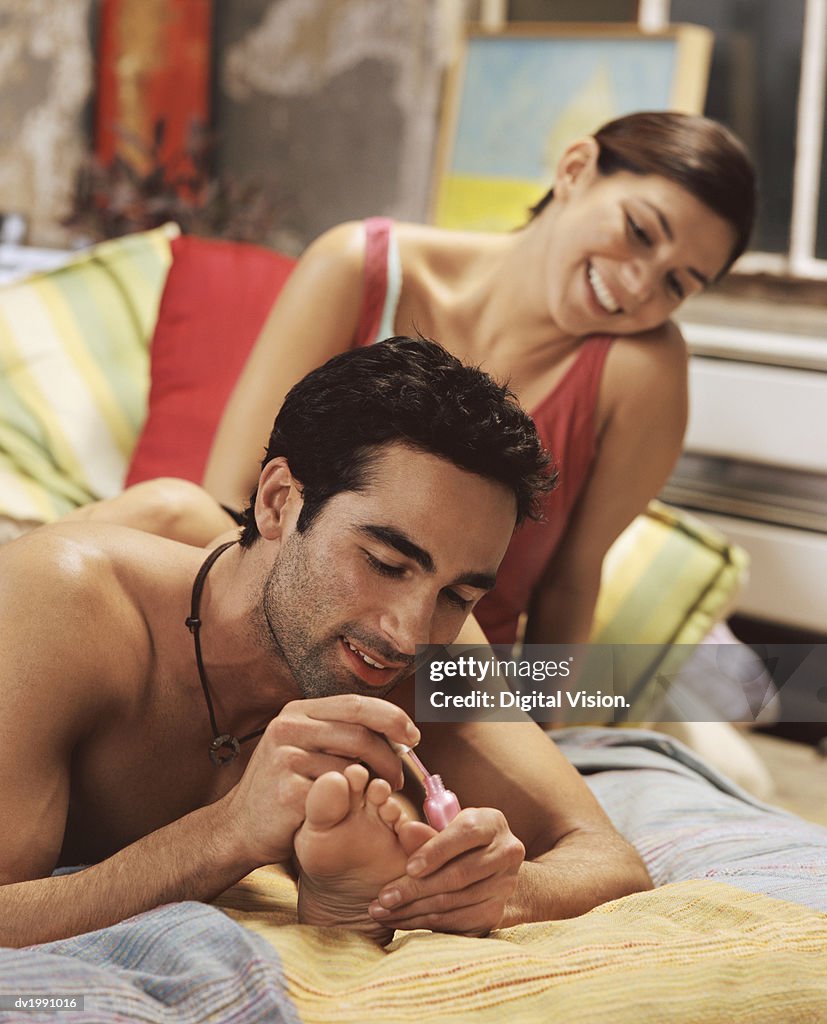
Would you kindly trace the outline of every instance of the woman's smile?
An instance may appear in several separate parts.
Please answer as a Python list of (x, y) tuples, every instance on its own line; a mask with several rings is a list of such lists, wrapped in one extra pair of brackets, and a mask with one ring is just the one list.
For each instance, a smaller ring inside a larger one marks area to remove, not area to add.
[(588, 280), (597, 303), (606, 313), (615, 314), (622, 311), (619, 303), (616, 299), (612, 291), (603, 278), (593, 263), (589, 262), (587, 272)]
[(719, 275), (732, 248), (734, 233), (731, 225), (678, 184), (656, 175), (639, 175), (623, 171), (606, 177), (586, 164), (574, 166), (574, 172), (547, 209), (538, 217), (537, 230), (545, 232), (545, 259), (549, 314), (556, 326), (575, 337), (602, 331), (625, 335), (646, 331), (666, 321), (684, 300)]

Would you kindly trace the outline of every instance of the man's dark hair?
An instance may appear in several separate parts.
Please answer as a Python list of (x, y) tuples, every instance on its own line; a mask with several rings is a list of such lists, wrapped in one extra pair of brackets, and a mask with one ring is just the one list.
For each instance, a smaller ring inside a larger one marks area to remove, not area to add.
[[(540, 496), (552, 488), (557, 478), (530, 417), (523, 410), (512, 393), (478, 368), (467, 366), (433, 341), (398, 337), (337, 355), (299, 381), (287, 395), (275, 421), (262, 466), (283, 455), (302, 490), (303, 504), (297, 524), (298, 532), (305, 532), (330, 498), (341, 492), (362, 490), (378, 448), (396, 442), (446, 459), (460, 468), (502, 484), (514, 492), (517, 520), (540, 517)], [(241, 546), (250, 547), (259, 535), (254, 515), (256, 488), (243, 515)]]

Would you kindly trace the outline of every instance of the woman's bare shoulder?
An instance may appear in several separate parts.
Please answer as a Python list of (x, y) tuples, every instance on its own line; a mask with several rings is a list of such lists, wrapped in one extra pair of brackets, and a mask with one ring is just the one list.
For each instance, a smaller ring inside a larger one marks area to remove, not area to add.
[(482, 255), (502, 248), (504, 235), (451, 230), (431, 225), (408, 222), (397, 222), (394, 227), (394, 234), (399, 246), (401, 260), (406, 276), (421, 277), (426, 280), (435, 279), (443, 283), (449, 283), (464, 276), (476, 263)]
[(339, 224), (325, 231), (309, 244), (300, 258), (300, 265), (311, 262), (328, 265), (339, 265), (348, 270), (361, 272), (364, 263), (365, 245), (365, 230), (363, 221), (348, 221)]
[(688, 412), (688, 350), (679, 328), (670, 322), (654, 330), (637, 335), (618, 337), (614, 342), (607, 358), (599, 395), (599, 411), (601, 423), (648, 423), (671, 424), (670, 435), (683, 436)]
[(364, 223), (360, 221), (348, 221), (328, 229), (312, 241), (300, 256), (296, 266), (274, 304), (262, 336), (270, 334), (270, 321), (275, 317), (273, 329), (275, 337), (280, 340), (291, 333), (283, 321), (284, 316), (297, 316), (301, 322), (310, 310), (316, 318), (325, 308), (335, 312), (339, 318), (356, 317), (365, 259), (365, 238)]
[[(299, 268), (305, 272), (320, 271), (326, 273), (332, 272), (339, 276), (360, 276), (364, 270), (366, 233), (364, 221), (347, 221), (330, 228), (310, 243), (299, 261)], [(413, 272), (417, 268), (438, 264), (452, 254), (461, 253), (465, 247), (460, 233), (449, 231), (429, 225), (403, 221), (393, 221), (393, 237), (399, 248), (402, 263), (406, 273)]]
[(425, 251), (442, 252), (474, 250), (500, 244), (506, 236), (501, 234), (455, 230), (418, 222), (396, 221), (393, 228), (395, 237), (402, 244)]
[(672, 320), (654, 329), (636, 335), (618, 336), (614, 341), (607, 363), (607, 374), (625, 377), (632, 374), (644, 385), (654, 380), (659, 380), (662, 385), (685, 386), (688, 372), (688, 348), (679, 327)]
[(632, 335), (618, 336), (615, 342), (623, 349), (633, 351), (637, 350), (647, 352), (655, 359), (673, 359), (686, 361), (687, 353), (687, 346), (679, 326), (674, 321), (670, 320), (652, 329)]

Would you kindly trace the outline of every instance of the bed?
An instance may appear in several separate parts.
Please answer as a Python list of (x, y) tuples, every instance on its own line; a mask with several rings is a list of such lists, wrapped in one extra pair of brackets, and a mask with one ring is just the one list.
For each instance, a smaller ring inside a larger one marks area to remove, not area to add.
[(618, 826), (643, 855), (658, 888), (611, 902), (573, 920), (522, 925), (476, 939), (425, 932), (398, 932), (387, 948), (340, 929), (297, 925), (294, 883), (276, 867), (257, 869), (210, 905), (185, 902), (160, 907), (107, 929), (20, 950), (0, 949), (0, 1020), (55, 1020), (54, 1011), (8, 1009), (14, 997), (48, 995), (84, 1001), (76, 1019), (103, 1022), (234, 1021), (337, 1022), (343, 1024), (416, 1021), (535, 1022), (551, 1021), (713, 1024), (734, 1021), (782, 1024), (827, 1021), (827, 830), (760, 803), (734, 786), (679, 743), (655, 732), (631, 729), (571, 729), (555, 737)]

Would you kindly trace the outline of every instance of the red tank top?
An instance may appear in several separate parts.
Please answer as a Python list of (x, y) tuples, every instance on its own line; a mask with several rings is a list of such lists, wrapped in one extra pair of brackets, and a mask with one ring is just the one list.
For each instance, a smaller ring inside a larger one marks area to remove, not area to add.
[[(613, 338), (608, 336), (594, 336), (583, 341), (574, 361), (558, 383), (531, 412), (543, 444), (553, 455), (559, 474), (558, 485), (543, 501), (543, 522), (526, 521), (516, 530), (499, 570), (496, 588), (476, 606), (475, 615), (491, 643), (512, 644), (516, 638), (519, 616), (528, 609), (533, 592), (564, 534), (593, 464), (596, 451), (595, 413), (603, 367)], [(366, 220), (366, 248), (363, 298), (356, 345), (373, 342), (384, 309), (388, 277), (388, 259), (392, 222), (384, 217)]]

